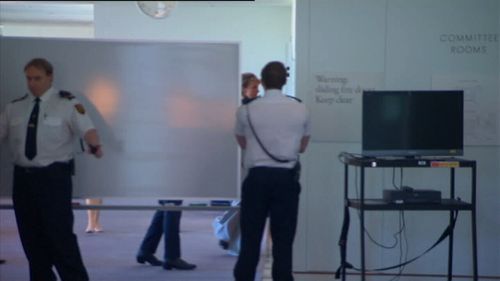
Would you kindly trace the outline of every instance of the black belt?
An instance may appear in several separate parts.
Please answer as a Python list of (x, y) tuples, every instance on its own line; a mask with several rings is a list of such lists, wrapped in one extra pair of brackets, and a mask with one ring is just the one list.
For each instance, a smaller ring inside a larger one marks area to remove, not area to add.
[(55, 162), (47, 166), (39, 167), (25, 167), (17, 165), (15, 165), (15, 170), (24, 173), (30, 174), (41, 173), (49, 171), (54, 169), (65, 168), (70, 168), (70, 162)]
[(250, 167), (249, 171), (253, 171), (251, 170), (258, 171), (292, 171), (293, 169), (294, 168), (278, 167), (260, 166), (256, 166), (251, 168)]

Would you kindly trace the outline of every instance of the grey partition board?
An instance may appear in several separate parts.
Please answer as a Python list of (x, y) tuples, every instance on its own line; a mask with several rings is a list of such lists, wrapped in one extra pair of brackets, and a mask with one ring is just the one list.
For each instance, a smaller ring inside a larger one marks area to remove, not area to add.
[[(75, 141), (76, 168), (74, 196), (87, 197), (139, 197), (143, 196), (208, 197), (236, 197), (239, 180), (238, 149), (233, 136), (234, 113), (239, 103), (239, 44), (222, 42), (176, 42), (56, 39), (0, 37), (0, 105), (2, 110), (8, 102), (27, 93), (23, 67), (32, 57), (46, 57), (54, 66), (54, 87), (72, 92), (85, 107), (93, 120), (101, 136), (105, 157), (97, 160), (82, 151)], [(0, 156), (0, 195), (9, 195), (11, 191), (12, 173), (11, 157), (4, 141)]]

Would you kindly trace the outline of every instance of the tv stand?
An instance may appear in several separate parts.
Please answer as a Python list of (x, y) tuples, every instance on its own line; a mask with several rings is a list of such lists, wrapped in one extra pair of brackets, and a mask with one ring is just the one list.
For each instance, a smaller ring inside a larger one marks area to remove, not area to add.
[[(366, 276), (365, 257), (365, 228), (364, 211), (395, 211), (400, 210), (423, 211), (433, 210), (434, 211), (449, 211), (451, 224), (454, 217), (454, 212), (463, 211), (471, 211), (471, 231), (473, 278), (474, 281), (478, 281), (477, 244), (476, 217), (476, 161), (454, 158), (400, 158), (392, 159), (368, 158), (345, 154), (343, 155), (344, 171), (344, 193), (345, 211), (348, 212), (349, 208), (358, 209), (360, 214), (360, 233), (361, 263), (360, 267), (361, 271), (361, 280), (365, 281)], [(390, 202), (386, 202), (382, 199), (365, 199), (365, 168), (384, 168), (388, 167), (412, 168), (446, 168), (450, 170), (450, 175), (449, 198), (443, 198), (440, 203), (428, 203), (410, 204), (404, 203), (398, 204)], [(471, 187), (470, 202), (455, 199), (455, 168), (466, 168), (471, 170)], [(360, 177), (359, 182), (360, 190), (358, 198), (350, 198), (348, 193), (349, 189), (349, 167), (360, 168)], [(453, 228), (449, 234), (448, 255), (448, 269), (447, 280), (452, 281), (453, 257)], [(340, 273), (343, 281), (346, 281), (346, 264), (341, 264)], [(347, 251), (345, 247), (344, 256)], [(347, 243), (343, 242), (347, 248)]]
[(410, 160), (414, 160), (420, 157), (418, 156), (405, 156), (404, 159)]

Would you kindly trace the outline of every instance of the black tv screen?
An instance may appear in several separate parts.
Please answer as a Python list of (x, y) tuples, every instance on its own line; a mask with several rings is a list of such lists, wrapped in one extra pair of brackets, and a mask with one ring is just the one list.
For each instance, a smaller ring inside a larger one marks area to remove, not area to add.
[(430, 156), (452, 156), (463, 155), (463, 91), (449, 90), (431, 90), (427, 91), (364, 91), (362, 102), (362, 154), (366, 156), (402, 156), (407, 157)]

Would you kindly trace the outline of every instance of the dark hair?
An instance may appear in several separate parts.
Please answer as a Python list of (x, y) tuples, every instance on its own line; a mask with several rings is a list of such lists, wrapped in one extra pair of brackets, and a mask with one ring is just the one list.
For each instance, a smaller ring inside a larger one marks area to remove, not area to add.
[(30, 67), (34, 67), (38, 69), (44, 70), (47, 75), (50, 76), (53, 74), (53, 67), (51, 63), (45, 59), (41, 58), (35, 58), (31, 60), (25, 65), (24, 70), (25, 71)]
[(263, 86), (267, 89), (281, 89), (286, 84), (287, 76), (287, 72), (286, 68), (282, 62), (276, 61), (272, 61), (265, 65), (261, 72), (261, 78)]

